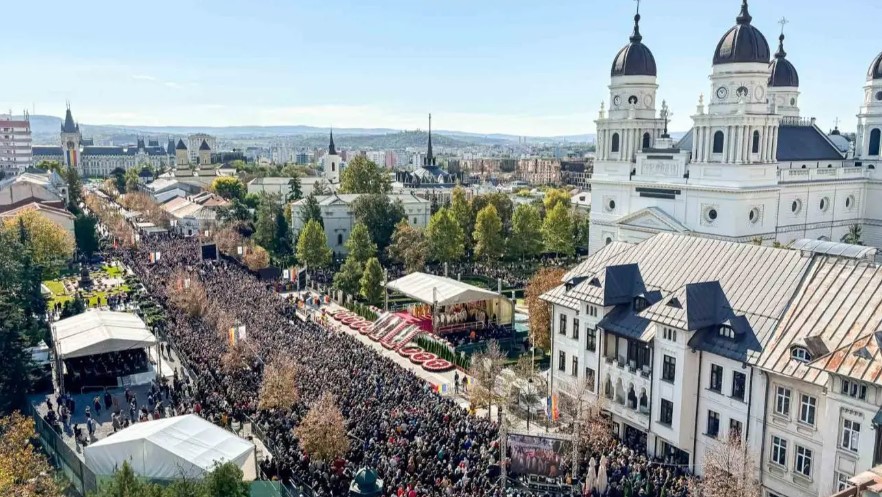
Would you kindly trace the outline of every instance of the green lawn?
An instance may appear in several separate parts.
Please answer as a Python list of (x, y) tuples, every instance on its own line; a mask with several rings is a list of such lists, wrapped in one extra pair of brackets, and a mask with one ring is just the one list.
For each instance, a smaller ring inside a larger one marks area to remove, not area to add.
[(118, 267), (114, 266), (104, 265), (101, 270), (106, 273), (107, 277), (114, 278), (122, 278), (123, 274), (122, 270)]
[(64, 286), (62, 282), (57, 280), (51, 280), (49, 281), (44, 281), (43, 284), (51, 291), (53, 295), (58, 296), (65, 295), (65, 291)]

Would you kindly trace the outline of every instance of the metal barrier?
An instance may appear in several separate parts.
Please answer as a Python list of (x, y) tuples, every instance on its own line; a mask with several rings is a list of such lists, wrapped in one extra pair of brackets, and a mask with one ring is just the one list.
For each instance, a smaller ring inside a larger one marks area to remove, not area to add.
[(44, 449), (49, 457), (49, 461), (70, 481), (74, 490), (81, 496), (97, 492), (98, 488), (96, 476), (77, 455), (74, 451), (61, 437), (40, 415), (35, 406), (29, 406), (29, 415), (34, 419), (35, 430)]

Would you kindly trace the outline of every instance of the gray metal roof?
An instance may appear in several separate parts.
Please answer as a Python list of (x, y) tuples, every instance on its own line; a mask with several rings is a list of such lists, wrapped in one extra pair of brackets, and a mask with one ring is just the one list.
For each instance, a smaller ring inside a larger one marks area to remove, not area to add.
[(812, 239), (801, 239), (794, 242), (790, 247), (796, 250), (800, 250), (820, 254), (839, 257), (855, 259), (868, 259), (873, 257), (877, 253), (877, 248), (829, 241), (825, 241)]
[(32, 146), (32, 156), (58, 156), (63, 155), (62, 147), (58, 146)]
[(819, 161), (827, 160), (834, 161), (845, 159), (841, 151), (836, 147), (820, 129), (813, 125), (809, 126), (803, 125), (780, 125), (778, 132), (778, 143), (776, 159), (780, 162)]
[(693, 146), (694, 134), (694, 128), (692, 128), (676, 143), (675, 148), (680, 150), (691, 151)]

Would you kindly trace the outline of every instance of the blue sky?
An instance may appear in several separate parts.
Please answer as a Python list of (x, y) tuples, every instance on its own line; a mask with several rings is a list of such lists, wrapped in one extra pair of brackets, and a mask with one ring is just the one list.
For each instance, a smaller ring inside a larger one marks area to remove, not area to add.
[[(635, 3), (630, 0), (156, 0), (145, 2), (94, 0), (78, 3), (56, 0), (4, 2), (4, 72), (16, 76), (0, 78), (0, 109), (36, 108), (36, 113), (60, 115), (68, 99), (79, 121), (94, 124), (199, 125), (261, 125), (302, 124), (319, 126), (425, 128), (425, 115), (432, 111), (434, 128), (541, 136), (592, 133), (600, 102), (608, 98), (609, 70), (613, 57), (631, 33)], [(752, 0), (751, 13), (775, 51), (781, 16), (788, 17), (786, 51), (800, 73), (803, 115), (817, 117), (825, 129), (839, 116), (842, 129), (853, 130), (868, 66), (882, 48), (877, 19), (882, 18), (882, 2), (875, 0)], [(674, 113), (672, 129), (687, 130), (700, 93), (708, 94), (712, 51), (739, 11), (740, 0), (644, 0), (641, 5), (643, 42), (655, 53), (659, 73), (659, 100), (666, 99)]]

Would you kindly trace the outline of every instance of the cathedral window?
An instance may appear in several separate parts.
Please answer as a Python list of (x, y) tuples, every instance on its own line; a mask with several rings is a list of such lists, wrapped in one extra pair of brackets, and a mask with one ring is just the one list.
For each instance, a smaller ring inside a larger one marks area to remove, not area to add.
[(723, 153), (724, 145), (724, 135), (722, 131), (718, 131), (714, 133), (713, 140), (713, 147), (712, 149), (714, 154), (719, 154)]
[(802, 204), (800, 200), (794, 200), (791, 205), (791, 209), (794, 214), (798, 214), (801, 210), (802, 206)]
[(756, 154), (759, 153), (760, 143), (760, 132), (755, 130), (753, 133), (752, 142), (752, 153)]
[(611, 143), (611, 152), (615, 153), (620, 151), (620, 138), (618, 133), (614, 133), (612, 136)]
[(876, 156), (880, 155), (880, 133), (882, 133), (879, 128), (877, 128), (872, 130), (870, 134), (869, 149), (869, 156)]
[(829, 198), (825, 197), (821, 199), (819, 207), (822, 212), (826, 212), (828, 210), (829, 206)]
[(643, 134), (642, 141), (642, 149), (646, 149), (650, 148), (651, 142), (651, 137), (649, 133), (648, 132)]

